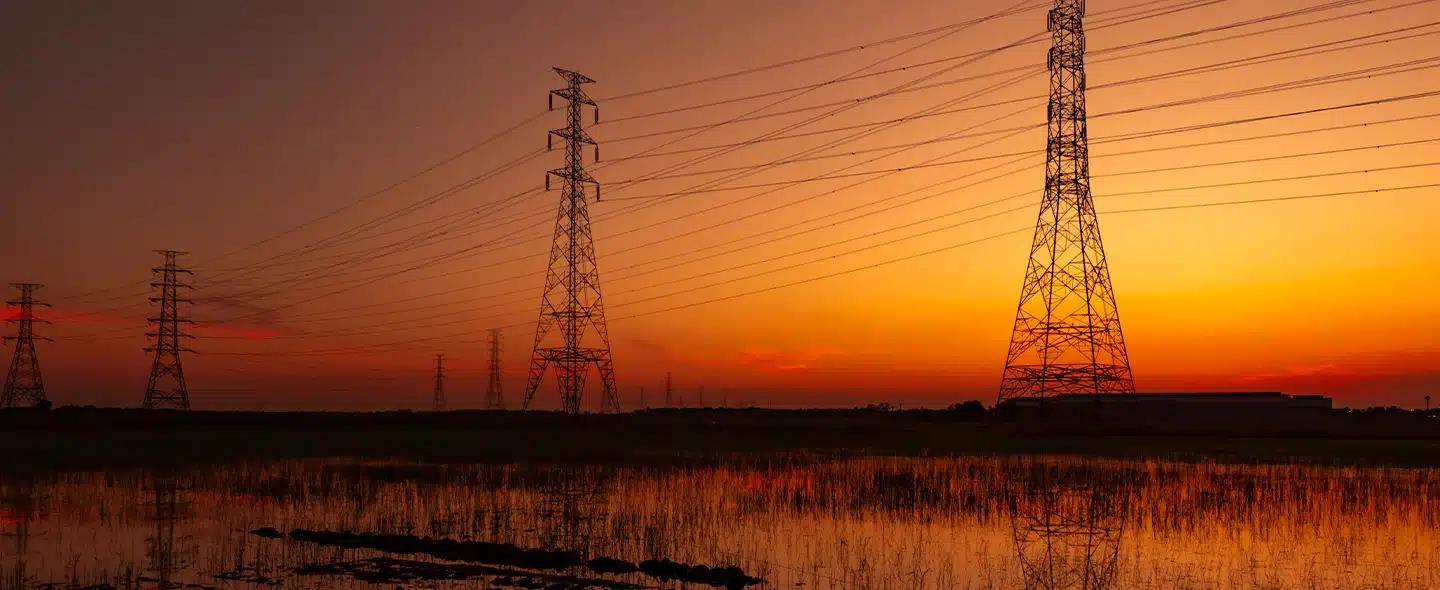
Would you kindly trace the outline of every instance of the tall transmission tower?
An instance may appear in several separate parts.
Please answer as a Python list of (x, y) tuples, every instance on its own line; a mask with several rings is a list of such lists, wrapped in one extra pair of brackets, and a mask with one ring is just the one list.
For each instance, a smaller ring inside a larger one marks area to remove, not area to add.
[[(0, 403), (0, 408), (30, 407), (44, 407), (48, 405), (34, 343), (36, 339), (33, 330), (34, 322), (49, 323), (42, 320), (34, 320), (34, 306), (49, 306), (35, 300), (34, 294), (42, 285), (30, 283), (12, 283), (19, 292), (18, 298), (7, 302), (9, 306), (17, 308), (13, 316), (6, 321), (17, 325), (16, 335), (4, 337), (5, 341), (15, 341), (15, 347)], [(37, 338), (41, 340), (51, 340), (47, 338)]]
[(674, 407), (673, 396), (673, 382), (671, 373), (667, 371), (665, 379), (665, 407)]
[(149, 299), (160, 304), (160, 312), (157, 317), (149, 318), (149, 322), (156, 326), (156, 330), (146, 335), (155, 338), (155, 344), (147, 349), (155, 354), (146, 392), (142, 405), (143, 409), (167, 409), (190, 410), (190, 401), (181, 361), (181, 352), (194, 352), (180, 345), (182, 338), (194, 338), (182, 330), (181, 325), (195, 323), (182, 317), (179, 311), (179, 304), (191, 302), (179, 297), (179, 289), (190, 287), (179, 280), (180, 274), (193, 274), (190, 270), (179, 268), (177, 260), (184, 252), (157, 250), (164, 258), (163, 266), (152, 268), (152, 273), (158, 276), (159, 281), (150, 283), (152, 287), (160, 289), (160, 295)]
[(434, 388), (432, 404), (432, 409), (437, 412), (445, 411), (446, 407), (446, 402), (444, 388), (445, 377), (444, 354), (437, 354), (435, 358), (436, 363)]
[[(563, 181), (562, 192), (523, 405), (528, 408), (547, 369), (553, 365), (557, 377), (563, 411), (578, 414), (590, 365), (594, 363), (602, 381), (603, 391), (602, 406), (607, 403), (617, 412), (619, 406), (587, 203), (586, 185), (594, 185), (599, 199), (599, 185), (584, 168), (581, 151), (584, 144), (598, 147), (582, 126), (582, 106), (589, 105), (595, 109), (595, 120), (598, 124), (598, 108), (581, 86), (594, 81), (580, 73), (554, 68), (555, 72), (568, 82), (568, 87), (550, 92), (551, 107), (556, 96), (568, 101), (568, 126), (550, 132), (548, 139), (553, 147), (553, 137), (565, 139), (565, 166), (548, 172), (546, 178), (547, 189), (552, 175)], [(547, 336), (559, 331), (559, 344), (547, 343)], [(587, 347), (586, 336), (593, 331), (594, 336)]]
[(490, 329), (489, 334), (489, 366), (485, 405), (486, 409), (505, 409), (502, 387), (501, 370), (501, 329)]
[(1016, 397), (1043, 397), (1071, 393), (1134, 393), (1133, 381), (1090, 189), (1085, 91), (1083, 12), (1085, 0), (1056, 0), (1056, 7), (1049, 12), (1048, 25), (1053, 41), (1048, 57), (1050, 88), (1045, 196), (1040, 209), (997, 404)]

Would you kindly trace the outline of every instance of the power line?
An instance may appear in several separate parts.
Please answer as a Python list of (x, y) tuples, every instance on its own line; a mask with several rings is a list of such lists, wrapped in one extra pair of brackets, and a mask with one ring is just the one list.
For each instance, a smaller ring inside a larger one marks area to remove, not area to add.
[[(1205, 30), (1201, 32), (1209, 32), (1215, 30), (1220, 30), (1242, 26), (1259, 22), (1292, 16), (1299, 14), (1325, 9), (1326, 10), (1339, 6), (1353, 4), (1356, 2), (1334, 2), (1328, 4), (1290, 12), (1277, 14), (1238, 23), (1232, 23), (1223, 26)], [(518, 124), (510, 129), (505, 130), (482, 143), (487, 143), (500, 135), (508, 133), (538, 118), (541, 115), (537, 115)], [(1422, 0), (1419, 2), (1412, 2), (1398, 6), (1382, 8), (1372, 12), (1377, 12), (1410, 6), (1423, 3), (1430, 0)], [(437, 167), (459, 156), (457, 155), (438, 164), (433, 167)], [(1358, 15), (1342, 15), (1334, 19), (1345, 18)], [(1293, 26), (1303, 26), (1313, 23), (1301, 23)], [(392, 189), (394, 187), (390, 187), (377, 192), (384, 192)], [(1188, 7), (1182, 7), (1181, 10), (1193, 8), (1193, 6)], [(1130, 47), (1112, 48), (1115, 49), (1125, 49)], [(402, 184), (409, 181), (406, 180), (396, 184)], [(1142, 42), (1142, 44), (1153, 42), (1153, 41)], [(1191, 34), (1180, 35), (1183, 36), (1191, 36)], [(227, 253), (222, 256), (227, 256), (231, 253)], [(1370, 1), (1364, 0), (1361, 3)], [(460, 155), (468, 152), (462, 152)], [(1103, 52), (1108, 50), (1100, 50)], [(473, 147), (470, 149), (473, 151)], [(477, 146), (482, 144), (477, 144)], [(414, 176), (419, 176), (419, 174)]]
[[(1012, 230), (965, 242), (950, 245), (879, 262), (778, 285), (769, 286), (745, 292), (630, 315), (612, 319), (612, 321), (630, 319), (709, 304), (815, 282), (916, 259), (1032, 230), (1030, 226)], [(1440, 188), (1440, 183), (1435, 183), (1353, 191), (1346, 191), (1256, 199), (1200, 203), (1121, 210), (1099, 213), (1102, 215), (1219, 207), (1328, 198), (1336, 197), (1399, 192), (1433, 188)], [(309, 351), (290, 351), (273, 353), (255, 352), (220, 352), (216, 356), (266, 356), (277, 355), (324, 356), (332, 354), (357, 352), (447, 339), (443, 336), (379, 344), (321, 349)], [(712, 284), (711, 288), (731, 284), (743, 278)], [(454, 340), (458, 344), (471, 342), (466, 340)], [(624, 307), (627, 303), (615, 307)], [(828, 257), (819, 261), (832, 259)]]
[[(1177, 34), (1095, 51), (1094, 56), (1187, 38), (1193, 36), (1292, 17), (1341, 6), (1373, 1), (1369, 0), (1341, 0), (1341, 1), (1294, 11), (1279, 13), (1260, 18)], [(1417, 0), (1402, 5), (1308, 22), (1278, 27), (1215, 39), (1209, 39), (1172, 47), (1155, 49), (1143, 54), (1097, 59), (1094, 63), (1106, 63), (1112, 61), (1150, 55), (1245, 38), (1361, 16), (1433, 2), (1436, 0)], [(789, 110), (735, 119), (729, 122), (738, 123), (802, 113), (845, 104), (849, 101), (835, 101)], [(1018, 67), (971, 77), (914, 87), (895, 94), (930, 90), (976, 79), (1018, 71)], [(607, 138), (606, 142), (611, 144), (690, 131), (703, 126), (684, 127), (615, 138)], [(912, 64), (901, 70), (928, 64)], [(1042, 39), (1035, 39), (1024, 44), (1039, 43)], [(1120, 25), (1146, 19), (1114, 23)], [(634, 118), (646, 118), (653, 114), (645, 114)], [(1189, 10), (1195, 7), (1185, 7), (1175, 11)], [(634, 159), (633, 155), (621, 159)], [(611, 119), (612, 123), (623, 119)], [(938, 60), (934, 63), (940, 63), (945, 60)]]
[(314, 242), (297, 249), (275, 255), (248, 265), (232, 269), (223, 269), (217, 272), (241, 273), (228, 279), (231, 280), (245, 276), (257, 269), (284, 258), (290, 258), (330, 247), (343, 241), (346, 237), (360, 233), (389, 221), (431, 205), (475, 186), (482, 182), (514, 169), (520, 165), (533, 160), (543, 154), (544, 150), (534, 150), (501, 166), (471, 178), (386, 215)]
[[(1192, 143), (1160, 148), (1149, 148), (1102, 155), (1096, 157), (1108, 157), (1144, 153), (1149, 153), (1179, 149), (1184, 149), (1231, 143), (1238, 141), (1249, 141), (1274, 137), (1281, 137), (1323, 131), (1331, 129), (1343, 129), (1371, 125), (1371, 122), (1334, 126), (1326, 128), (1274, 134), (1270, 134), (1234, 139)], [(1396, 142), (1389, 144), (1380, 144), (1355, 148), (1344, 148), (1329, 150), (1319, 150), (1294, 154), (1289, 154), (1271, 157), (1246, 159), (1242, 160), (1234, 160), (1219, 162), (1213, 162), (1202, 166), (1215, 166), (1250, 163), (1258, 161), (1270, 161), (1280, 159), (1291, 159), (1301, 157), (1307, 157), (1321, 155), (1344, 153), (1365, 150), (1369, 150), (1408, 145), (1418, 145), (1412, 142)], [(923, 187), (919, 189), (856, 207), (847, 210), (825, 215), (805, 222), (801, 222), (801, 224), (808, 223), (827, 217), (881, 202), (922, 190), (930, 187)], [(1191, 169), (1187, 166), (1185, 167), (1173, 167), (1158, 169), (1151, 169), (1142, 171), (1124, 172), (1116, 174), (1125, 175), (1136, 173), (1148, 173), (1162, 171), (1172, 171), (1178, 169)], [(1131, 134), (1131, 136), (1119, 138), (1119, 140), (1132, 140), (1147, 137), (1153, 133), (1170, 133), (1170, 131), (1164, 130), (1156, 130), (1158, 131), (1138, 134)], [(458, 289), (451, 290), (454, 291), (460, 291), (479, 286), (484, 286), (504, 282), (518, 278), (523, 278), (523, 276), (519, 277), (511, 277)], [(1201, 128), (1212, 128), (1217, 125), (1224, 125), (1231, 122), (1222, 122), (1220, 123), (1186, 127), (1177, 132)], [(1337, 107), (1327, 107), (1320, 109), (1312, 109), (1305, 111), (1296, 111), (1292, 113), (1295, 113), (1325, 112)], [(1378, 102), (1383, 103), (1386, 99), (1382, 99), (1382, 101), (1368, 101), (1361, 103), (1353, 103), (1350, 105), (1339, 105), (1349, 107), (1367, 105)], [(531, 258), (531, 255), (502, 262), (490, 264), (486, 266), (492, 266), (521, 260)], [(644, 248), (653, 245), (653, 243), (640, 245), (626, 250), (632, 250)], [(361, 306), (362, 308), (394, 303), (403, 303), (403, 301), (387, 302), (377, 305)], [(620, 268), (619, 270), (624, 270), (650, 263), (644, 263)], [(1113, 140), (1103, 139), (1096, 142), (1098, 144), (1109, 143)], [(1024, 152), (1013, 154), (1005, 154), (1024, 157), (1028, 154)], [(739, 240), (733, 240), (729, 243), (739, 242), (749, 238), (742, 238)], [(906, 204), (912, 204), (924, 199), (917, 199)], [(774, 211), (772, 210), (763, 211), (759, 214), (764, 214)], [(1268, 119), (1273, 116), (1259, 117), (1259, 119)], [(667, 258), (673, 258), (679, 255), (673, 255)], [(1401, 118), (1397, 120), (1405, 120), (1410, 118)], [(924, 198), (926, 199), (935, 198), (933, 196)], [(1247, 120), (1257, 119), (1257, 118), (1244, 119)], [(977, 161), (983, 159), (977, 157)], [(392, 312), (380, 312), (383, 313), (394, 313)], [(375, 315), (373, 314), (362, 314), (365, 315)], [(1102, 175), (1098, 177), (1103, 177), (1107, 175)], [(944, 182), (953, 182), (953, 180)], [(882, 211), (890, 210), (888, 208)], [(1291, 113), (1281, 114), (1288, 115)], [(1425, 115), (1428, 117), (1433, 115)], [(1008, 162), (1002, 165), (1007, 165)], [(824, 195), (822, 194), (815, 197)]]
[(331, 271), (332, 274), (334, 271)]
[(1105, 214), (1121, 214), (1224, 207), (1231, 206), (1311, 200), (1344, 196), (1351, 196), (1409, 191), (1415, 190), (1440, 188), (1440, 183), (1431, 183), (1405, 186), (1355, 191), (1345, 191), (1277, 197), (1258, 198), (1241, 200), (1183, 204), (1114, 210), (1105, 212)]
[[(895, 264), (954, 250), (1005, 237), (1031, 231), (1032, 227), (1023, 227), (973, 240), (909, 255), (872, 264), (788, 283), (691, 303), (624, 316), (613, 319), (619, 321), (696, 307), (820, 281)], [(1254, 204), (1373, 194), (1433, 188), (1440, 188), (1440, 183), (1357, 191), (1337, 192), (1295, 196), (1192, 204), (1101, 212), (1102, 215), (1219, 207)]]
[[(698, 158), (687, 163), (683, 163), (679, 165), (670, 167), (669, 169), (671, 170), (679, 168), (677, 167), (682, 167), (690, 164), (706, 160), (717, 156), (721, 154), (716, 153), (718, 154), (712, 154)], [(839, 109), (838, 109), (829, 113), (821, 115), (811, 119), (810, 121), (816, 121), (824, 118), (838, 113), (853, 107), (847, 107)], [(798, 127), (798, 126), (808, 124), (808, 122), (802, 122), (802, 123), (794, 125), (787, 127), (787, 129), (792, 129)], [(1002, 48), (998, 50), (992, 50), (992, 55), (994, 51), (999, 51), (1007, 48)], [(914, 83), (918, 82), (918, 80), (915, 82), (911, 82)], [(958, 65), (954, 67), (958, 67), (960, 66)], [(860, 104), (858, 101), (856, 104)], [(779, 104), (777, 103), (771, 103), (774, 104)], [(863, 101), (865, 99), (862, 99), (862, 103)], [(964, 65), (965, 64), (961, 64), (959, 65)], [(881, 96), (879, 95), (874, 95), (877, 96)], [(879, 63), (883, 63), (883, 61)], [(762, 107), (762, 109), (764, 108), (766, 107)], [(920, 79), (923, 80), (924, 78)], [(903, 87), (904, 85), (900, 86)], [(944, 72), (939, 72), (942, 73)]]
[[(1179, 77), (1224, 71), (1232, 69), (1313, 56), (1435, 35), (1440, 31), (1421, 33), (1397, 39), (1385, 39), (1348, 47), (1332, 47), (1339, 44), (1350, 43), (1400, 33), (1435, 27), (1440, 23), (1429, 23), (1421, 25), (1388, 30), (1380, 33), (1359, 36), (1337, 41), (1323, 43), (1256, 56), (1216, 63), (1194, 68), (1132, 78), (1090, 87), (1091, 91), (1106, 90), (1135, 84)], [(925, 114), (829, 129), (773, 137), (764, 141), (775, 141), (878, 126), (921, 118), (947, 115), (1014, 104), (1027, 103), (1044, 100), (1043, 94), (954, 109), (941, 110)], [(623, 157), (611, 161), (625, 161), (641, 158), (649, 158), (707, 150), (739, 144), (724, 144), (720, 146), (711, 146)], [(670, 175), (652, 179), (628, 180), (621, 183), (630, 184), (674, 177)], [(1026, 68), (1012, 68), (1003, 72), (1021, 71)], [(988, 75), (976, 76), (970, 79), (989, 77)], [(1042, 123), (1031, 128), (1043, 128)], [(1302, 52), (1320, 49), (1311, 53)]]
[[(611, 125), (618, 123), (698, 110), (742, 102), (792, 92), (834, 86), (840, 83), (849, 82), (941, 64), (976, 55), (981, 52), (975, 52), (897, 66), (883, 70), (850, 76), (830, 81), (794, 86), (783, 89), (718, 100), (606, 120)], [(1379, 0), (1341, 0), (1320, 5), (1291, 10), (1256, 18), (1135, 43), (1096, 50), (1088, 53), (1087, 58), (1159, 43), (1173, 41), (1216, 32), (1300, 16), (1361, 4), (1373, 2)], [(1247, 37), (1267, 32), (1313, 25), (1370, 13), (1357, 13), (1309, 22), (1217, 40), (1211, 40), (1189, 45), (1158, 50), (1153, 53)], [(1370, 12), (1383, 12), (1431, 2), (1435, 0), (1420, 0), (1402, 5), (1378, 9)], [(979, 77), (998, 75), (1014, 70), (986, 73)], [(1025, 44), (1039, 43), (1044, 39), (1036, 39)], [(1102, 63), (1110, 60), (1100, 59), (1091, 63)], [(620, 138), (609, 142), (623, 141), (628, 138)], [(1126, 22), (1114, 24), (1130, 24)]]
[(210, 264), (242, 252), (247, 251), (288, 235), (339, 214), (372, 199), (390, 192), (467, 155), (542, 118), (547, 113), (542, 111), (526, 118), (421, 170), (378, 190), (364, 195), (348, 204), (261, 240), (202, 261), (201, 265)]
[[(889, 60), (914, 50), (939, 39), (940, 38), (936, 38), (926, 43), (916, 47), (910, 49), (885, 59), (880, 61), (881, 62), (876, 62), (877, 64), (882, 63)], [(767, 108), (774, 105), (779, 104), (804, 94), (803, 91), (802, 93), (777, 101), (766, 106), (751, 112), (758, 112)], [(707, 159), (715, 157), (721, 154), (711, 154), (711, 155), (699, 158), (695, 161), (703, 161)], [(689, 138), (704, 132), (704, 129), (698, 132), (685, 137), (686, 138), (681, 138), (681, 140)], [(725, 124), (725, 122), (721, 122), (713, 125), (708, 128), (712, 129), (721, 125)], [(872, 64), (871, 66), (866, 66), (866, 68), (861, 68), (860, 70), (856, 70), (856, 72), (862, 71), (876, 64)], [(957, 29), (954, 31), (949, 32), (951, 33), (946, 33), (947, 36), (954, 33), (959, 31), (961, 29)], [(844, 108), (838, 110), (835, 112), (840, 112), (848, 109)], [(819, 118), (822, 118), (829, 115), (823, 115)], [(789, 128), (793, 128), (796, 126), (792, 126)], [(800, 125), (806, 124), (805, 122)], [(685, 165), (684, 163), (679, 166)], [(664, 147), (662, 146), (656, 146), (659, 147)], [(830, 113), (833, 114), (835, 113)], [(680, 140), (675, 140), (678, 141)], [(656, 148), (651, 148), (654, 149)]]
[[(754, 74), (819, 60), (882, 46), (966, 28), (1006, 16), (1010, 16), (1043, 7), (1043, 2), (1026, 2), (997, 14), (916, 32), (909, 33), (843, 49), (829, 51), (800, 58), (788, 60), (726, 73), (598, 99), (602, 102), (617, 102), (632, 98)], [(1035, 4), (1028, 7), (1024, 4)]]

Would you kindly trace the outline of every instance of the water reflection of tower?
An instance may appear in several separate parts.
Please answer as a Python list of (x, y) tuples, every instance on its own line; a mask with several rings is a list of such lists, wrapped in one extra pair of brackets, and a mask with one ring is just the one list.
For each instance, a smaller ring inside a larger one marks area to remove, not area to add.
[(541, 491), (536, 512), (540, 541), (544, 547), (578, 552), (588, 557), (592, 550), (592, 542), (608, 516), (608, 498), (604, 480), (595, 473), (558, 471), (553, 473), (559, 480), (549, 481)]
[(6, 528), (3, 534), (12, 538), (14, 542), (12, 547), (14, 559), (13, 565), (5, 574), (3, 581), (3, 588), (25, 588), (29, 583), (26, 560), (31, 536), (30, 523), (38, 516), (40, 504), (35, 497), (33, 480), (27, 479), (20, 482), (13, 482), (5, 487), (3, 498)]
[(187, 537), (176, 534), (176, 524), (189, 518), (191, 513), (191, 487), (188, 481), (178, 477), (163, 475), (149, 477), (147, 482), (150, 496), (147, 507), (146, 516), (154, 527), (151, 536), (147, 538), (147, 554), (150, 570), (155, 574), (158, 587), (168, 588), (175, 573), (189, 567), (192, 563)]
[(1013, 534), (1026, 589), (1068, 589), (1101, 590), (1113, 587), (1116, 575), (1119, 547), (1131, 496), (1130, 485), (1116, 473), (1093, 470), (1066, 470), (1049, 464), (1033, 467), (1024, 483), (1012, 488), (1009, 497)]

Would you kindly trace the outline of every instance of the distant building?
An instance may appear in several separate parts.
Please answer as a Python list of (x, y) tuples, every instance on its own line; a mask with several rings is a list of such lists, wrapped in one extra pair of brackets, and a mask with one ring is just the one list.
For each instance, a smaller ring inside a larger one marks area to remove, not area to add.
[(1238, 392), (1234, 393), (1153, 393), (1131, 394), (1066, 394), (1045, 398), (1013, 398), (1000, 406), (1011, 405), (1017, 408), (1032, 408), (1044, 405), (1067, 407), (1090, 406), (1192, 409), (1201, 408), (1206, 409), (1233, 406), (1235, 410), (1274, 409), (1333, 409), (1333, 399), (1319, 395), (1289, 395), (1277, 392)]
[(1308, 429), (1328, 421), (1332, 417), (1333, 401), (1329, 397), (1314, 395), (1288, 395), (1277, 392), (1242, 392), (1234, 393), (1067, 394), (1046, 398), (1014, 398), (996, 407), (996, 415), (1004, 420), (1019, 422), (1052, 431), (1081, 430), (1134, 430), (1159, 433), (1247, 431), (1254, 432), (1275, 430)]

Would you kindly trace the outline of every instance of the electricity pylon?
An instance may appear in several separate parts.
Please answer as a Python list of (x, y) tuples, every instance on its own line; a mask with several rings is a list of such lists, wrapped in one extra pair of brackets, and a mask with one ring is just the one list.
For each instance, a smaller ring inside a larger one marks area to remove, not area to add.
[[(602, 405), (607, 403), (617, 412), (619, 407), (610, 347), (601, 295), (599, 275), (587, 206), (586, 185), (595, 185), (597, 201), (600, 186), (584, 168), (581, 150), (584, 145), (597, 145), (582, 127), (581, 113), (584, 105), (597, 106), (581, 87), (594, 81), (582, 74), (557, 68), (555, 72), (568, 82), (568, 87), (550, 92), (551, 107), (556, 96), (568, 101), (568, 126), (550, 132), (549, 141), (558, 136), (565, 140), (565, 166), (548, 172), (546, 178), (547, 189), (552, 175), (563, 181), (561, 197), (523, 405), (527, 410), (547, 369), (553, 365), (558, 380), (562, 410), (578, 415), (590, 364), (594, 364), (602, 381)], [(559, 344), (546, 341), (553, 332), (559, 332)], [(587, 346), (587, 334), (594, 333)], [(598, 107), (594, 117), (598, 124)]]
[[(49, 323), (43, 320), (35, 320), (34, 306), (49, 306), (35, 300), (34, 293), (42, 285), (30, 283), (11, 283), (19, 292), (18, 298), (8, 301), (8, 305), (16, 308), (15, 314), (6, 321), (17, 325), (16, 335), (6, 336), (3, 340), (16, 342), (0, 404), (0, 408), (12, 408), (26, 406), (49, 406), (47, 400), (34, 343), (36, 339), (33, 330), (34, 322)], [(41, 340), (51, 340), (48, 338), (37, 338)]]
[(501, 358), (501, 329), (490, 329), (489, 334), (489, 346), (490, 352), (488, 376), (485, 404), (486, 409), (505, 409), (502, 387)]
[(667, 371), (665, 379), (665, 407), (674, 407), (673, 394), (673, 386), (672, 373), (668, 372)]
[(194, 352), (180, 344), (182, 338), (194, 338), (181, 329), (181, 324), (193, 324), (193, 321), (181, 317), (178, 304), (191, 302), (179, 297), (179, 290), (190, 286), (179, 282), (179, 274), (194, 274), (189, 270), (178, 267), (177, 260), (184, 252), (157, 250), (164, 258), (163, 266), (151, 269), (153, 273), (159, 276), (159, 282), (152, 282), (151, 287), (160, 289), (159, 297), (151, 297), (150, 301), (159, 303), (160, 311), (157, 317), (149, 318), (149, 322), (156, 325), (156, 330), (146, 335), (155, 338), (155, 344), (145, 350), (156, 353), (154, 359), (142, 407), (146, 409), (167, 409), (190, 410), (190, 400), (181, 362), (181, 352)]
[(1083, 12), (1085, 0), (1057, 0), (1047, 19), (1053, 42), (1048, 57), (1050, 88), (1045, 196), (1040, 209), (997, 404), (1018, 397), (1043, 397), (1071, 393), (1134, 393), (1133, 381), (1090, 188), (1085, 91)]
[(435, 358), (436, 363), (434, 388), (432, 404), (432, 409), (437, 412), (445, 411), (446, 407), (446, 403), (444, 387), (445, 378), (444, 354), (437, 354)]

